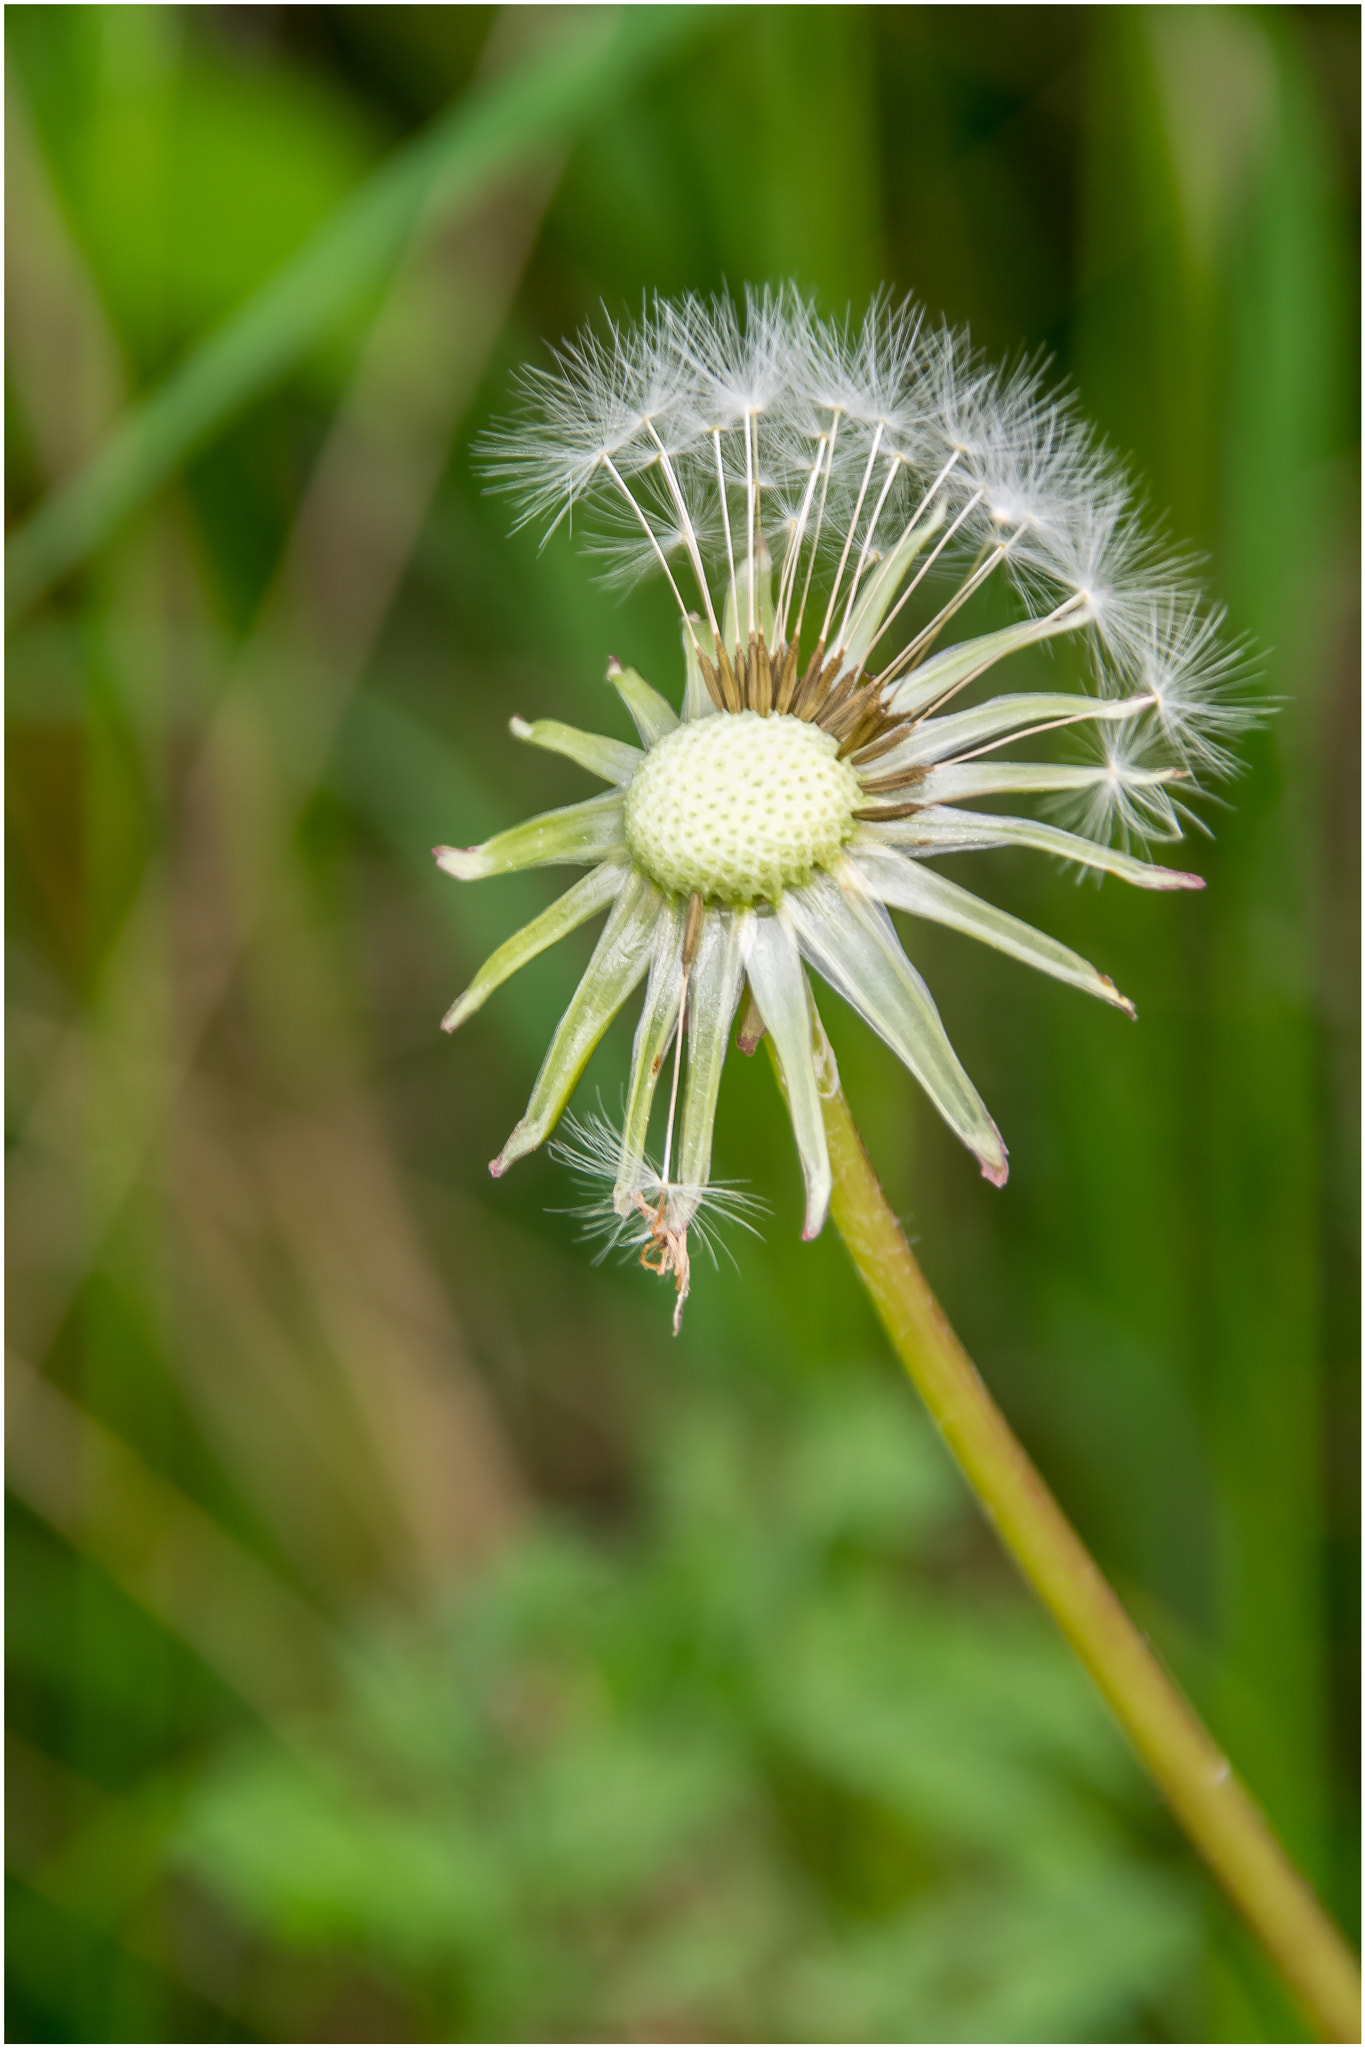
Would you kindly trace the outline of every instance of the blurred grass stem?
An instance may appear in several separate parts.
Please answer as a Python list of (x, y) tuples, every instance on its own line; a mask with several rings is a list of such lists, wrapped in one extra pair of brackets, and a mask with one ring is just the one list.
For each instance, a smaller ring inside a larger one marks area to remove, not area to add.
[(1359, 1974), (1355, 1959), (1224, 1756), (1127, 1614), (1011, 1430), (934, 1297), (874, 1171), (842, 1092), (832, 1051), (817, 1023), (817, 1067), (833, 1177), (832, 1216), (903, 1365), (998, 1534), (1100, 1689), (1188, 1836), (1277, 1966), (1323, 2040), (1359, 2041)]
[(662, 6), (648, 9), (582, 9), (571, 34), (501, 75), (482, 80), (414, 141), (394, 153), (276, 275), (126, 414), (88, 465), (61, 485), (16, 532), (7, 546), (6, 605), (11, 624), (29, 609), (50, 586), (94, 553), (124, 520), (232, 419), (289, 372), (383, 281), (425, 210), (433, 205), (452, 219), (538, 152), (558, 147), (612, 107), (613, 97), (707, 22), (705, 9)]

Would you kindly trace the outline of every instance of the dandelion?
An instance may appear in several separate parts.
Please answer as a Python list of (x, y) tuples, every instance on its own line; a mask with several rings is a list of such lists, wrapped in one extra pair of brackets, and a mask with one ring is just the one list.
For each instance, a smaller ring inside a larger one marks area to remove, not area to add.
[[(1143, 535), (1123, 470), (1034, 364), (1002, 371), (912, 306), (878, 301), (860, 327), (826, 322), (791, 290), (749, 293), (742, 318), (730, 300), (656, 302), (637, 325), (583, 338), (525, 377), (523, 416), (483, 445), (493, 480), (519, 498), (521, 521), (585, 526), (618, 578), (662, 574), (680, 611), (684, 680), (680, 707), (613, 658), (606, 673), (633, 719), (638, 745), (546, 721), (511, 721), (518, 739), (565, 755), (608, 785), (607, 793), (524, 822), (473, 849), (436, 848), (439, 865), (462, 881), (552, 863), (590, 871), (489, 959), (443, 1021), (452, 1031), (521, 965), (595, 914), (607, 913), (595, 952), (554, 1036), (524, 1115), (491, 1168), (498, 1176), (550, 1135), (606, 1025), (644, 982), (621, 1129), (611, 1136), (612, 1214), (649, 1268), (674, 1278), (680, 1310), (689, 1283), (688, 1234), (706, 1205), (719, 1080), (737, 1011), (746, 1051), (766, 1032), (780, 1065), (805, 1184), (804, 1236), (819, 1232), (831, 1201), (831, 1168), (816, 1060), (821, 1034), (808, 969), (838, 991), (901, 1058), (991, 1183), (1006, 1181), (1007, 1150), (889, 916), (893, 910), (952, 927), (1134, 1015), (1112, 981), (1076, 953), (933, 869), (938, 855), (1022, 846), (1150, 890), (1200, 888), (1199, 876), (1148, 861), (1136, 848), (1180, 838), (1199, 780), (1228, 772), (1230, 740), (1249, 720), (1235, 693), (1242, 669), (1180, 559)], [(1079, 646), (1088, 686), (987, 694), (977, 686), (1021, 650), (1066, 638)], [(987, 585), (1008, 594), (1012, 623), (956, 638), (954, 620)], [(1088, 757), (1005, 759), (1007, 745), (1089, 731)], [(662, 1164), (650, 1166), (645, 1142), (661, 1080), (668, 1097)], [(1066, 822), (1015, 811), (1032, 797), (1065, 806)], [(600, 1173), (608, 1134), (595, 1125), (589, 1149)]]
[[(590, 871), (488, 960), (443, 1020), (451, 1031), (525, 962), (596, 913), (607, 917), (591, 961), (552, 1039), (525, 1113), (491, 1168), (498, 1175), (550, 1135), (609, 1020), (644, 982), (622, 1122), (570, 1122), (558, 1156), (594, 1192), (578, 1211), (589, 1229), (675, 1283), (675, 1331), (690, 1287), (689, 1232), (706, 1245), (716, 1221), (747, 1222), (746, 1200), (710, 1177), (720, 1074), (737, 1012), (742, 1051), (769, 1038), (790, 1110), (806, 1191), (804, 1235), (814, 1236), (829, 1209), (894, 1348), (995, 1528), (1091, 1673), (1179, 1819), (1327, 2039), (1358, 2039), (1359, 1976), (1352, 1957), (1232, 1768), (1132, 1624), (954, 1337), (881, 1190), (839, 1085), (807, 970), (837, 989), (898, 1054), (993, 1184), (1006, 1180), (1006, 1149), (890, 919), (893, 910), (952, 927), (1133, 1014), (1111, 980), (1069, 949), (935, 871), (936, 856), (1019, 846), (1149, 889), (1199, 888), (1200, 877), (1149, 860), (1147, 848), (1180, 839), (1202, 785), (1231, 771), (1233, 739), (1247, 726), (1244, 649), (1226, 644), (1188, 563), (1144, 532), (1123, 470), (1033, 363), (1002, 371), (912, 307), (878, 301), (860, 327), (830, 323), (789, 290), (748, 295), (743, 318), (728, 300), (656, 302), (638, 324), (567, 346), (553, 370), (527, 373), (523, 418), (484, 444), (495, 480), (520, 498), (522, 520), (584, 526), (619, 578), (661, 573), (680, 610), (684, 681), (678, 710), (631, 667), (607, 663), (640, 743), (514, 718), (516, 737), (567, 756), (608, 785), (607, 793), (527, 821), (473, 849), (437, 848), (440, 866), (462, 880), (552, 863)], [(1069, 641), (1078, 651), (1084, 686), (988, 694), (991, 671), (1027, 648)], [(1011, 623), (965, 632), (980, 591), (1009, 597)], [(667, 1099), (659, 1164), (645, 1146), (655, 1096)], [(1048, 735), (1054, 759), (1004, 758), (1002, 749)]]

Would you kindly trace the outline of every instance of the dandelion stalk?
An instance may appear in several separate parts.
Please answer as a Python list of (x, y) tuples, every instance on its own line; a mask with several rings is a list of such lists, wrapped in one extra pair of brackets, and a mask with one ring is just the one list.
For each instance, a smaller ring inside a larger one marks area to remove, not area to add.
[(815, 1020), (816, 1069), (832, 1176), (831, 1216), (904, 1368), (997, 1533), (1091, 1675), (1188, 1836), (1279, 1970), (1322, 2040), (1346, 2042), (1360, 2039), (1360, 1978), (1355, 1959), (1226, 1758), (1133, 1623), (1017, 1439), (946, 1319), (884, 1194), (842, 1091), (829, 1041)]

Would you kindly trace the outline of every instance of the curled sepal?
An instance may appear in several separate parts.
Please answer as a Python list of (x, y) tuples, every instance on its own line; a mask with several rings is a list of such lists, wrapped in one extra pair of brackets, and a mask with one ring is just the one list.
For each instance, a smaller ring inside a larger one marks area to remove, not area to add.
[(459, 880), (472, 880), (542, 865), (586, 865), (625, 851), (622, 800), (613, 793), (534, 817), (473, 848), (442, 846), (432, 849), (438, 866)]
[(994, 947), (1028, 965), (1094, 995), (1135, 1017), (1134, 1005), (1118, 991), (1114, 983), (1073, 950), (902, 853), (886, 848), (856, 852), (852, 863), (871, 894), (882, 903), (957, 930)]
[(1150, 694), (1123, 699), (1086, 698), (1072, 692), (1020, 693), (1003, 695), (968, 710), (924, 722), (877, 764), (877, 775), (912, 767), (932, 765), (1032, 727), (1053, 727), (1093, 721), (1124, 721), (1151, 709), (1154, 701)]
[(904, 819), (861, 827), (854, 847), (878, 843), (896, 845), (929, 856), (950, 852), (987, 850), (1012, 845), (1039, 851), (1118, 877), (1133, 885), (1152, 890), (1201, 889), (1206, 885), (1199, 875), (1162, 866), (1048, 823), (1028, 818), (959, 811), (945, 806), (928, 808)]
[(678, 715), (663, 697), (634, 668), (624, 667), (613, 657), (607, 664), (607, 680), (622, 696), (646, 748), (653, 746), (675, 729), (679, 722)]
[(900, 716), (920, 714), (943, 697), (959, 689), (1010, 653), (1051, 637), (1073, 631), (1086, 624), (1091, 614), (1080, 605), (1042, 619), (1029, 620), (956, 644), (925, 661), (898, 685), (890, 699), (890, 709)]
[(648, 965), (661, 904), (660, 893), (643, 877), (633, 872), (617, 899), (587, 969), (556, 1030), (525, 1113), (489, 1170), (497, 1177), (540, 1144), (554, 1126), (604, 1030), (643, 975)]
[(558, 897), (547, 909), (502, 944), (483, 964), (467, 988), (446, 1013), (441, 1028), (450, 1033), (476, 1011), (493, 991), (528, 962), (606, 906), (620, 892), (630, 872), (628, 862), (605, 862)]
[(563, 755), (607, 782), (617, 785), (627, 785), (644, 757), (641, 749), (606, 736), (583, 732), (557, 720), (543, 719), (529, 722), (515, 716), (510, 721), (510, 730), (520, 741)]
[(805, 1240), (815, 1238), (825, 1221), (832, 1187), (831, 1170), (815, 1071), (809, 987), (796, 940), (778, 915), (756, 915), (751, 927), (745, 964), (752, 994), (779, 1059), (806, 1189)]
[[(753, 911), (707, 910), (689, 982), (687, 1006), (688, 1070), (677, 1175), (689, 1213), (698, 1203), (687, 1191), (704, 1188), (709, 1179), (713, 1128), (722, 1069), (743, 976), (742, 953), (747, 930), (754, 917)], [(683, 1215), (676, 1218), (681, 1228), (690, 1217)]]
[(684, 723), (718, 714), (719, 708), (708, 687), (702, 672), (698, 658), (697, 629), (701, 623), (694, 613), (683, 622), (682, 639), (686, 679), (682, 716)]
[(828, 876), (818, 875), (807, 885), (788, 891), (783, 906), (803, 954), (886, 1042), (913, 1073), (947, 1123), (978, 1158), (984, 1176), (1001, 1186), (1008, 1175), (1007, 1153), (996, 1126), (951, 1045), (927, 987), (904, 954), (886, 912), (859, 887), (842, 887)]
[[(1045, 793), (1092, 790), (1113, 782), (1115, 772), (1108, 764), (1086, 765), (1056, 763), (1004, 762), (985, 759), (958, 763), (949, 762), (927, 770), (922, 782), (916, 784), (916, 795), (927, 804), (952, 804), (998, 794)], [(1187, 770), (1162, 768), (1147, 770), (1131, 769), (1124, 772), (1123, 787), (1128, 790), (1154, 789), (1189, 779)]]
[(613, 1200), (617, 1215), (625, 1215), (633, 1208), (633, 1196), (641, 1184), (650, 1113), (663, 1061), (669, 1050), (678, 1020), (682, 975), (682, 943), (686, 909), (682, 902), (670, 902), (661, 910), (644, 1003), (636, 1030)]

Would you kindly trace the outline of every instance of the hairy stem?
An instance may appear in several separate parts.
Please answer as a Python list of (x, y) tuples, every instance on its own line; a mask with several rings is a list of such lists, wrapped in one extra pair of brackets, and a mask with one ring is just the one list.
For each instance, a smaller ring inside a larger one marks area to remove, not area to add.
[(1095, 1681), (1185, 1831), (1276, 1965), (1323, 2040), (1359, 2041), (1359, 1972), (1354, 1957), (1224, 1756), (1129, 1617), (1015, 1437), (939, 1306), (883, 1193), (840, 1087), (833, 1055), (817, 1022), (816, 1061), (833, 1177), (832, 1216), (899, 1357), (996, 1531)]

